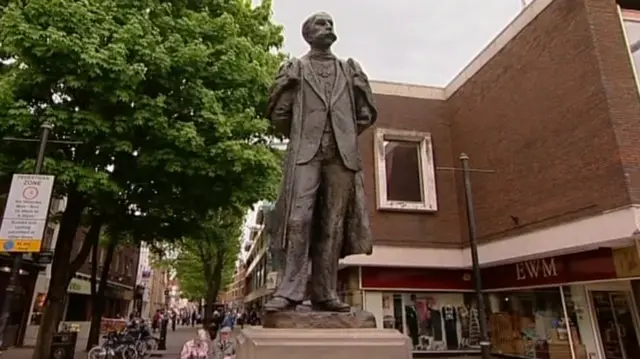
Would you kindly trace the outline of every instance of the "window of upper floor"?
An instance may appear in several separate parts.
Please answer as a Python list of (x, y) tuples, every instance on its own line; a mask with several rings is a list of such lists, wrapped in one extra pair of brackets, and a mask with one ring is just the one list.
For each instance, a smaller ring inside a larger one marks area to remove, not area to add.
[(632, 59), (635, 67), (636, 79), (640, 76), (640, 10), (631, 10), (623, 9), (622, 14), (626, 37)]
[(377, 210), (417, 211), (433, 212), (437, 210), (437, 202), (432, 143), (430, 133), (402, 130), (378, 128), (375, 133), (374, 140)]

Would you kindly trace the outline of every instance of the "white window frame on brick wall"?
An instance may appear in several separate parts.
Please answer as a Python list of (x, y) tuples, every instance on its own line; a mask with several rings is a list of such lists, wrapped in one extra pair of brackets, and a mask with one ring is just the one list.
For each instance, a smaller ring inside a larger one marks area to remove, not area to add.
[[(374, 150), (377, 209), (381, 210), (402, 211), (437, 212), (437, 197), (435, 179), (435, 172), (431, 134), (427, 132), (421, 132), (406, 130), (380, 128), (376, 128), (374, 136)], [(384, 141), (398, 141), (413, 142), (418, 144), (420, 183), (422, 202), (397, 201), (389, 200), (387, 198), (385, 151)]]
[[(640, 11), (623, 9), (618, 6), (618, 10), (620, 18), (620, 21), (625, 39), (625, 44), (627, 44), (631, 47), (634, 44), (630, 44), (630, 38), (627, 31), (627, 22), (640, 23)], [(640, 50), (636, 50), (636, 51), (632, 53), (631, 48), (629, 48), (629, 58), (631, 65), (634, 77), (638, 86), (639, 96), (640, 94), (640, 73), (638, 73), (638, 69), (640, 66), (640, 64), (636, 64), (634, 53)]]

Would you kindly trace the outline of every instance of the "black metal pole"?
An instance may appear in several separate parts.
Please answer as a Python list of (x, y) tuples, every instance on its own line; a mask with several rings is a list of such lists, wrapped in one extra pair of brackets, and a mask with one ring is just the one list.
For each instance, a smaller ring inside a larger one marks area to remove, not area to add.
[[(5, 290), (4, 299), (0, 316), (0, 348), (5, 348), (9, 345), (5, 345), (4, 341), (11, 312), (11, 305), (17, 290), (19, 279), (20, 266), (22, 258), (22, 253), (14, 253), (13, 258), (9, 281)], [(53, 126), (48, 123), (44, 123), (41, 127), (41, 133), (38, 152), (34, 169), (34, 174), (39, 174), (42, 169), (48, 137)]]
[(165, 312), (163, 317), (160, 323), (160, 335), (158, 343), (158, 350), (167, 350), (167, 335), (169, 320), (169, 296), (170, 294), (168, 289), (164, 290), (165, 302)]
[(477, 246), (477, 235), (470, 176), (469, 158), (466, 154), (462, 153), (459, 158), (461, 162), (464, 180), (465, 198), (470, 246), (474, 283), (477, 299), (480, 330), (481, 337), (480, 340), (482, 359), (490, 359), (490, 342), (488, 337), (487, 322), (487, 316), (485, 302), (482, 287), (482, 283)]

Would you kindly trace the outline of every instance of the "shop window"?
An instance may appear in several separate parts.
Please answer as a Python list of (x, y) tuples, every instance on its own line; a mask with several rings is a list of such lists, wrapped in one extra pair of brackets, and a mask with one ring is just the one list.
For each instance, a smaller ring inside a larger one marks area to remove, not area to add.
[(69, 293), (68, 298), (67, 311), (64, 320), (70, 322), (81, 322), (90, 320), (88, 313), (88, 307), (90, 299), (90, 296)]
[(37, 293), (34, 301), (33, 306), (30, 322), (31, 325), (40, 325), (44, 312), (46, 296), (46, 293)]
[(430, 134), (412, 131), (384, 129), (377, 129), (374, 137), (375, 145), (376, 182), (377, 208), (386, 210), (437, 211), (434, 167), (431, 138)]
[[(489, 294), (489, 328), (492, 352), (496, 354), (526, 358), (572, 358), (569, 334), (571, 328), (575, 328), (575, 323), (571, 323), (570, 317), (565, 314), (562, 295), (558, 287), (547, 289), (494, 293)], [(576, 344), (580, 343), (576, 331)], [(576, 359), (587, 359), (576, 355)]]
[(478, 352), (480, 336), (478, 314), (473, 295), (469, 293), (384, 293), (382, 297), (382, 322), (384, 328), (394, 328), (410, 337), (414, 352)]
[(630, 52), (635, 66), (636, 71), (636, 75), (640, 75), (640, 11), (627, 10), (623, 10), (623, 20), (625, 28), (626, 36), (629, 47)]

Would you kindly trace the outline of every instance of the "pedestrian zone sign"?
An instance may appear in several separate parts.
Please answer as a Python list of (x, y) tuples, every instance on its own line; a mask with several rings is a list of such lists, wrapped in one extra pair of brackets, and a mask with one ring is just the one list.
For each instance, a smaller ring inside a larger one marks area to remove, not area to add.
[(0, 227), (0, 252), (40, 252), (42, 240), (47, 221), (54, 181), (54, 176), (48, 175), (22, 174), (14, 174)]

